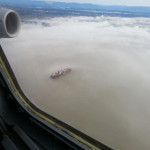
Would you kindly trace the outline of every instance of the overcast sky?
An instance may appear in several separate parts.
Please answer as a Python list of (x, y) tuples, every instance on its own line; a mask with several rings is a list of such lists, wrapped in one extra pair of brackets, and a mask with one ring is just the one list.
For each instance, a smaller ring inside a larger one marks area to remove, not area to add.
[(88, 3), (98, 4), (107, 5), (121, 5), (136, 6), (150, 6), (150, 0), (43, 0), (45, 1), (52, 2), (52, 1), (67, 2), (73, 2)]

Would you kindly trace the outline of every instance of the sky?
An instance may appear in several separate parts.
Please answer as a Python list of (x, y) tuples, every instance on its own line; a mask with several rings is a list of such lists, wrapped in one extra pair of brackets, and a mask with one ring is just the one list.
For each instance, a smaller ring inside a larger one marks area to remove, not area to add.
[(150, 1), (148, 0), (42, 0), (45, 1), (50, 2), (54, 1), (59, 2), (57, 1), (62, 2), (72, 2), (87, 3), (97, 4), (104, 5), (118, 5), (133, 6), (150, 6)]

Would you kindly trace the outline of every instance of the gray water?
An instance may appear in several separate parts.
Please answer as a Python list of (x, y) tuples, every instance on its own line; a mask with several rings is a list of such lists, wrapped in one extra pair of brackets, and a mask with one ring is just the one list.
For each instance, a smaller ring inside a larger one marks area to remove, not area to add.
[[(95, 18), (89, 17), (75, 17), (73, 18), (55, 18), (42, 21), (49, 23), (49, 27), (43, 27), (41, 21), (37, 20), (38, 24), (23, 24), (21, 34), (16, 39), (3, 39), (1, 43), (8, 59), (13, 69), (19, 83), (26, 96), (31, 100), (31, 102), (44, 111), (103, 143), (115, 149), (122, 150), (146, 150), (150, 148), (150, 128), (149, 130), (150, 122), (150, 71), (150, 32), (149, 27), (150, 23), (150, 19), (142, 18), (123, 18), (99, 17)], [(71, 67), (73, 71), (57, 79), (51, 79), (50, 74), (67, 67)]]

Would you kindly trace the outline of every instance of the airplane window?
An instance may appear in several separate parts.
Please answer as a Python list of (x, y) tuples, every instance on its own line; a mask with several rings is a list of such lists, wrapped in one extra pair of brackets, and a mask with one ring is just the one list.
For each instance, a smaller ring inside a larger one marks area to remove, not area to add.
[[(103, 143), (111, 148), (124, 150), (128, 149), (137, 150), (145, 150), (149, 149), (150, 145), (149, 141), (150, 137), (150, 133), (149, 129), (150, 123), (149, 117), (150, 111), (149, 107), (150, 91), (150, 41), (150, 3), (146, 0), (141, 1), (131, 0), (110, 1), (96, 0), (82, 0), (78, 1), (72, 0), (22, 0), (18, 1), (14, 0), (1, 0), (0, 6), (15, 10), (20, 16), (22, 25), (20, 34), (15, 38), (5, 39), (1, 39), (1, 44), (19, 84), (24, 93), (32, 103), (43, 111), (94, 139)], [(11, 29), (10, 33), (15, 33)]]

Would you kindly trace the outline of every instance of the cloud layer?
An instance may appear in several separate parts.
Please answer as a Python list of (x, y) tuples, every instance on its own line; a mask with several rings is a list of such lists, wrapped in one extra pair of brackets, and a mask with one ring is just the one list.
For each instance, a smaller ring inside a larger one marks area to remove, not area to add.
[[(62, 120), (92, 137), (115, 149), (147, 150), (150, 146), (149, 142), (150, 134), (149, 127), (150, 123), (149, 116), (150, 112), (149, 108), (150, 88), (150, 45), (149, 41), (150, 37), (150, 18), (121, 18), (103, 17), (87, 17), (53, 18), (45, 20), (32, 20), (32, 23), (27, 23), (22, 25), (22, 31), (18, 38), (6, 40), (3, 39), (1, 43), (10, 62), (21, 87), (33, 103), (48, 113)], [(54, 72), (65, 67), (72, 67), (73, 71), (69, 74), (57, 80), (53, 80), (49, 79), (49, 75)]]

